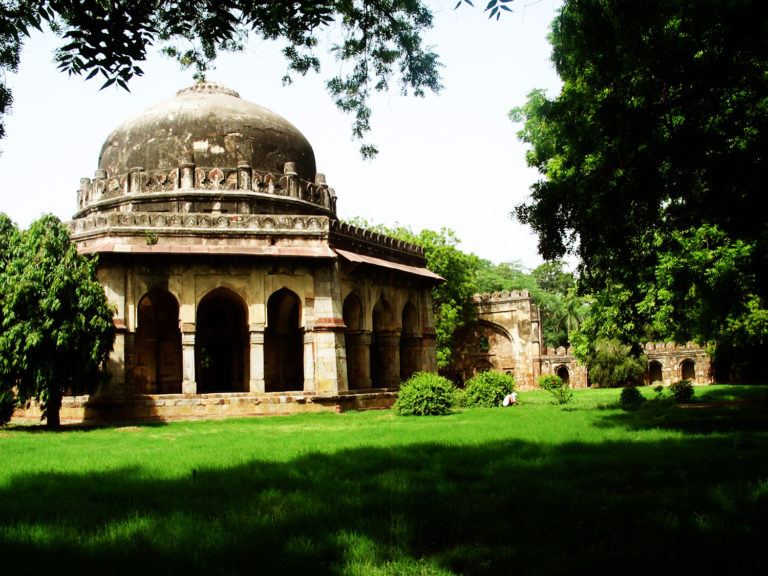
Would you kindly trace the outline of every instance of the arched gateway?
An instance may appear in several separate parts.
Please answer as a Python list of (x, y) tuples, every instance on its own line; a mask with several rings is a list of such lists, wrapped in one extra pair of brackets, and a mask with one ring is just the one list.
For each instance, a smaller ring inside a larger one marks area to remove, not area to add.
[[(165, 417), (214, 414), (243, 414), (389, 405), (402, 378), (415, 371), (436, 369), (430, 289), (442, 279), (427, 270), (422, 248), (338, 221), (335, 193), (316, 169), (314, 151), (304, 136), (285, 119), (214, 83), (203, 82), (125, 121), (106, 138), (94, 177), (82, 179), (70, 232), (81, 253), (98, 254), (98, 275), (116, 312), (117, 339), (110, 361), (111, 379), (79, 412), (94, 417)], [(65, 404), (61, 417), (75, 417)]]

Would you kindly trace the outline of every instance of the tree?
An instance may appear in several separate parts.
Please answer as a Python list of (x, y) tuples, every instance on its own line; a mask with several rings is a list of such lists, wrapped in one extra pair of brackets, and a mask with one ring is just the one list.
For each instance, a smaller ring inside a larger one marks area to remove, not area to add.
[[(103, 288), (96, 278), (95, 260), (79, 255), (66, 227), (54, 216), (46, 215), (31, 225), (28, 231), (12, 234), (5, 267), (0, 273), (0, 392), (15, 389), (21, 403), (33, 398), (39, 400), (49, 427), (58, 427), (62, 397), (67, 393), (78, 394), (94, 391), (105, 376), (104, 368), (114, 341), (113, 312), (109, 305)], [(0, 220), (7, 231), (7, 216), (1, 215)]]
[[(374, 92), (387, 91), (393, 79), (398, 81), (402, 93), (423, 96), (426, 90), (441, 90), (438, 55), (422, 43), (422, 34), (432, 26), (433, 13), (421, 0), (193, 0), (4, 0), (0, 4), (0, 72), (17, 70), (22, 42), (32, 28), (41, 29), (46, 26), (63, 38), (64, 43), (55, 55), (60, 68), (70, 74), (102, 77), (105, 86), (116, 84), (126, 89), (131, 78), (144, 73), (138, 64), (146, 59), (148, 46), (160, 44), (164, 53), (176, 59), (183, 68), (192, 68), (200, 81), (221, 51), (242, 51), (249, 35), (286, 42), (283, 53), (288, 63), (284, 82), (290, 83), (291, 75), (319, 71), (318, 41), (333, 26), (340, 30), (339, 40), (330, 48), (336, 58), (351, 66), (327, 81), (327, 88), (339, 109), (354, 114), (352, 133), (359, 140), (370, 130), (369, 98)], [(0, 118), (9, 110), (13, 96), (2, 79), (0, 83)], [(510, 0), (494, 0), (485, 9), (498, 18)], [(374, 146), (363, 143), (360, 151), (366, 158), (377, 154)], [(0, 138), (5, 131), (0, 123)]]
[(613, 387), (630, 385), (640, 378), (647, 368), (647, 358), (643, 355), (637, 355), (633, 353), (632, 346), (624, 344), (615, 339), (599, 339), (588, 346), (586, 354), (581, 354), (580, 360), (588, 367), (590, 380), (597, 385), (604, 387)]
[[(685, 0), (654, 0), (642, 3), (620, 0), (572, 0), (565, 3), (552, 28), (553, 61), (564, 85), (559, 95), (551, 100), (541, 91), (532, 92), (525, 106), (511, 111), (512, 119), (524, 122), (519, 138), (532, 145), (526, 159), (544, 176), (532, 187), (530, 201), (515, 208), (517, 217), (537, 232), (540, 253), (549, 260), (572, 252), (579, 256), (579, 290), (595, 295), (603, 314), (620, 320), (611, 324), (612, 335), (630, 343), (649, 336), (716, 343), (716, 350), (733, 349), (736, 341), (765, 352), (768, 333), (768, 246), (763, 189), (768, 173), (764, 150), (768, 150), (768, 83), (764, 82), (768, 61), (768, 19), (756, 0), (707, 0), (693, 4)], [(723, 300), (722, 287), (736, 288)]]

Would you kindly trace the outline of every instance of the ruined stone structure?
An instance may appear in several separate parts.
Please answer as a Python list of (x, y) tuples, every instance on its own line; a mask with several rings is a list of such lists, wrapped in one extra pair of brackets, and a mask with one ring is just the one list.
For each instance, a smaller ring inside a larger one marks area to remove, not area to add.
[(124, 122), (106, 138), (94, 178), (81, 180), (71, 232), (81, 254), (99, 254), (98, 275), (115, 310), (116, 341), (110, 362), (111, 382), (91, 398), (66, 398), (62, 418), (131, 418), (237, 414), (389, 406), (400, 382), (415, 371), (437, 369), (430, 289), (440, 278), (426, 269), (423, 248), (339, 222), (336, 216), (336, 195), (316, 169), (313, 149), (302, 134), (283, 118), (214, 83), (196, 85)]
[[(474, 300), (477, 310), (477, 323), (466, 328), (459, 336), (459, 347), (457, 351), (457, 379), (467, 380), (477, 373), (488, 370), (514, 374), (518, 388), (525, 390), (535, 389), (540, 374), (554, 374), (559, 376), (573, 388), (585, 388), (590, 386), (587, 369), (577, 361), (570, 348), (548, 348), (542, 346), (540, 312), (532, 302), (528, 291), (476, 295)], [(669, 385), (678, 380), (688, 379), (698, 386), (715, 382), (707, 351), (691, 342), (684, 345), (669, 343), (645, 343), (644, 352), (648, 359), (648, 370), (643, 379), (645, 384), (658, 384)]]
[(542, 333), (540, 313), (526, 290), (500, 293), (476, 295), (473, 301), (477, 311), (477, 322), (466, 327), (457, 336), (458, 347), (456, 351), (457, 367), (453, 375), (454, 379), (465, 381), (480, 372), (491, 370), (514, 375), (518, 387), (522, 389), (534, 389), (540, 374)]

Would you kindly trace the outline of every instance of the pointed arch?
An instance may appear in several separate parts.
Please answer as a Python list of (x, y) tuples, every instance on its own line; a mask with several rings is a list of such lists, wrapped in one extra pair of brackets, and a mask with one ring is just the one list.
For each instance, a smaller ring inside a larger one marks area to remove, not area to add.
[(650, 360), (648, 369), (649, 377), (649, 384), (662, 383), (663, 381), (663, 372), (662, 365), (659, 361), (655, 360)]
[(302, 390), (304, 381), (303, 350), (303, 331), (300, 324), (301, 314), (301, 301), (297, 294), (286, 288), (282, 288), (271, 295), (267, 302), (267, 324), (265, 332), (264, 353), (265, 391), (272, 392)]
[(356, 293), (352, 292), (345, 299), (343, 305), (343, 320), (346, 327), (345, 332), (345, 344), (348, 382), (349, 389), (362, 389), (371, 387), (370, 368), (370, 333), (363, 330), (363, 312), (362, 301)]
[(693, 360), (689, 358), (687, 358), (681, 362), (680, 367), (680, 371), (681, 379), (688, 380), (695, 384), (696, 379), (696, 375), (695, 364)]
[(179, 304), (175, 297), (166, 290), (157, 288), (149, 291), (140, 300), (137, 307), (137, 328), (134, 343), (134, 361), (133, 372), (134, 388), (137, 393), (152, 394), (181, 394), (182, 370), (182, 357), (181, 334), (179, 326)]
[(377, 301), (372, 311), (372, 336), (370, 360), (370, 371), (373, 387), (395, 387), (399, 381), (397, 372), (399, 368), (398, 353), (398, 342), (394, 310), (390, 303), (383, 297)]
[(217, 288), (206, 295), (199, 303), (197, 313), (195, 347), (196, 371), (198, 384), (197, 389), (198, 393), (241, 392), (247, 390), (248, 358), (248, 333), (247, 308), (240, 296), (226, 288)]

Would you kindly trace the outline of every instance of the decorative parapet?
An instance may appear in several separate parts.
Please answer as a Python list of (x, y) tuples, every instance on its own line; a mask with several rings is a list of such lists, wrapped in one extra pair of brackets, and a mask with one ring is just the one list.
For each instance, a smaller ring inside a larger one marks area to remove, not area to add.
[(190, 232), (196, 235), (209, 231), (213, 233), (247, 233), (311, 235), (327, 236), (329, 228), (329, 218), (324, 216), (258, 215), (171, 213), (125, 212), (100, 213), (77, 219), (69, 223), (69, 228), (75, 237), (103, 232), (108, 230), (110, 234), (130, 233), (135, 234), (137, 228), (174, 233)]
[(132, 168), (128, 173), (110, 176), (103, 170), (97, 170), (93, 179), (82, 178), (78, 192), (78, 210), (83, 213), (96, 208), (105, 201), (119, 198), (140, 200), (142, 195), (154, 193), (181, 192), (235, 192), (292, 198), (305, 201), (324, 208), (335, 214), (337, 201), (335, 191), (327, 185), (324, 174), (317, 173), (314, 182), (299, 179), (294, 162), (286, 162), (283, 174), (276, 174), (252, 169), (247, 163), (241, 163), (235, 168), (199, 167), (194, 164), (194, 159), (183, 159), (176, 169), (147, 172), (141, 167)]
[(424, 258), (424, 247), (388, 236), (384, 234), (380, 234), (371, 230), (351, 225), (347, 223), (336, 220), (331, 220), (331, 230), (336, 237), (349, 244), (367, 246), (373, 248), (386, 248), (389, 252), (393, 250), (399, 252), (408, 257)]
[(508, 291), (478, 294), (473, 295), (473, 300), (477, 303), (507, 301), (513, 299), (528, 299), (530, 295), (528, 290), (514, 291)]
[(646, 352), (656, 350), (668, 350), (681, 349), (702, 350), (703, 348), (696, 343), (691, 341), (684, 344), (678, 344), (673, 341), (668, 342), (649, 342), (644, 345), (644, 349)]

